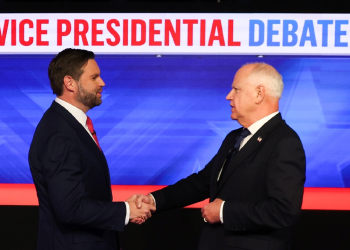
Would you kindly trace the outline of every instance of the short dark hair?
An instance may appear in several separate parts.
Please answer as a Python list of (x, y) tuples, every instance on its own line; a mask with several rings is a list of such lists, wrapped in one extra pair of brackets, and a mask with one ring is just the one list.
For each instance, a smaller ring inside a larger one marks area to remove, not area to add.
[(89, 59), (94, 59), (95, 57), (94, 53), (90, 51), (79, 49), (74, 49), (68, 48), (55, 55), (57, 56), (51, 60), (48, 70), (48, 73), (50, 84), (54, 94), (58, 96), (62, 95), (63, 91), (63, 81), (64, 77), (68, 75), (72, 77), (76, 81), (78, 82), (83, 72), (83, 66), (86, 65)]

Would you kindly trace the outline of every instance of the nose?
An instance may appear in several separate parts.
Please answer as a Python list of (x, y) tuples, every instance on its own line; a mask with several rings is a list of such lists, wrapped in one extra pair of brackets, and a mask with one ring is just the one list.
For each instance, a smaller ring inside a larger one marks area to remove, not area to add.
[(99, 86), (103, 86), (101, 87), (105, 86), (105, 84), (102, 78), (100, 78), (99, 85)]
[(226, 99), (227, 100), (232, 100), (233, 98), (233, 94), (232, 96), (233, 92), (233, 89), (227, 94)]

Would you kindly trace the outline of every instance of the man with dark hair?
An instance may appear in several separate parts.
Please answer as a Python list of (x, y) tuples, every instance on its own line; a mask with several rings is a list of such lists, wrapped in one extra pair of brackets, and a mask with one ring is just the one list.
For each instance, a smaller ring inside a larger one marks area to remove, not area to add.
[(140, 210), (135, 205), (135, 196), (131, 197), (125, 202), (112, 202), (112, 193), (108, 166), (104, 155), (99, 143), (90, 118), (85, 114), (88, 110), (102, 103), (102, 90), (105, 85), (100, 75), (100, 70), (94, 58), (93, 52), (76, 49), (65, 49), (56, 56), (51, 62), (48, 70), (51, 87), (57, 97), (50, 107), (43, 116), (36, 129), (29, 151), (29, 163), (39, 201), (39, 221), (38, 250), (65, 250), (69, 249), (84, 250), (106, 250), (119, 249), (117, 231), (122, 231), (127, 223), (131, 220), (138, 217), (136, 223), (141, 223), (151, 216), (150, 210), (154, 210), (153, 205), (143, 204)]
[(204, 206), (201, 210), (204, 222), (199, 243), (199, 250), (235, 249), (266, 250), (291, 250), (291, 228), (298, 220), (301, 209), (305, 177), (305, 155), (301, 141), (295, 131), (288, 126), (279, 113), (279, 102), (283, 89), (283, 83), (281, 75), (271, 66), (264, 63), (253, 63), (245, 65), (237, 71), (232, 84), (232, 88), (226, 98), (230, 102), (231, 110), (231, 118), (238, 121), (243, 127), (232, 131), (227, 135), (217, 153), (204, 169), (163, 189), (154, 192), (146, 196), (139, 195), (135, 203), (141, 207), (141, 201), (156, 205), (157, 212), (189, 205), (210, 197), (210, 203)]

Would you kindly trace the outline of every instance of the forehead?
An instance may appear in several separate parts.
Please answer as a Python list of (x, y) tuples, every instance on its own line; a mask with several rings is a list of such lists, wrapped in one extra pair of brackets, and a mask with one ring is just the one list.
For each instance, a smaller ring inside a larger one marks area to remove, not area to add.
[(99, 74), (100, 72), (99, 66), (98, 66), (97, 62), (93, 59), (89, 59), (86, 65), (84, 66), (83, 67), (84, 73), (89, 74)]
[(253, 65), (246, 65), (242, 67), (236, 72), (232, 86), (238, 87), (245, 83), (251, 72), (253, 68)]

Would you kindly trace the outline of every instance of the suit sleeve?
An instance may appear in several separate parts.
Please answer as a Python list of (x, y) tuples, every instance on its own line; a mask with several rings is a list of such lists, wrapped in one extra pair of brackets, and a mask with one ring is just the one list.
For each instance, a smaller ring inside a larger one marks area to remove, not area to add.
[(122, 231), (125, 225), (126, 207), (124, 202), (116, 202), (96, 200), (91, 199), (86, 196), (85, 187), (86, 183), (83, 183), (83, 171), (81, 161), (82, 155), (73, 138), (65, 133), (58, 133), (51, 136), (46, 143), (40, 157), (43, 177), (46, 184), (48, 198), (56, 219), (63, 223), (88, 226), (97, 228), (114, 230), (118, 231)]
[(227, 200), (224, 205), (223, 212), (224, 228), (227, 230), (259, 230), (269, 228), (281, 228), (293, 226), (298, 220), (301, 209), (305, 178), (305, 154), (299, 138), (292, 137), (281, 140), (275, 147), (266, 165), (265, 180), (266, 198), (259, 201), (244, 201), (238, 202)]
[(156, 202), (157, 212), (186, 206), (203, 200), (209, 197), (210, 186), (211, 170), (213, 166), (212, 163), (215, 157), (205, 166), (204, 169), (185, 178), (181, 180), (174, 184), (160, 190), (153, 192), (152, 194)]
[(212, 176), (214, 165), (217, 160), (221, 148), (226, 148), (230, 142), (236, 135), (237, 131), (231, 131), (225, 138), (218, 152), (212, 159), (204, 168), (204, 169), (185, 178), (172, 185), (152, 193), (154, 197), (156, 202), (157, 212), (170, 209), (183, 207), (203, 200), (210, 197), (210, 184)]

